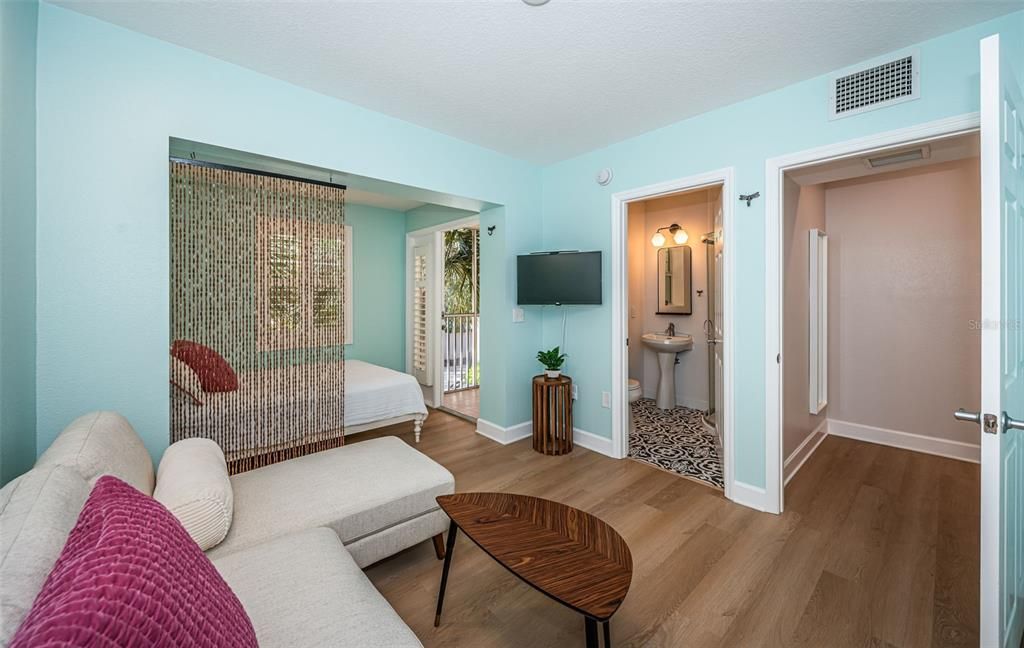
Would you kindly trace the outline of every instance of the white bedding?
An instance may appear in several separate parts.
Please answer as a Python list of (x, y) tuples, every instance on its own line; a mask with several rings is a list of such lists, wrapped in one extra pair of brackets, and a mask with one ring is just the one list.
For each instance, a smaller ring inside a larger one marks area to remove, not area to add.
[[(330, 424), (331, 420), (339, 417), (336, 395), (341, 385), (332, 386), (341, 378), (341, 371), (318, 370), (309, 364), (239, 373), (239, 390), (231, 392), (218, 393), (202, 392), (203, 405), (171, 406), (171, 423), (175, 438), (203, 437), (215, 440), (227, 454), (249, 448), (249, 432), (265, 427), (272, 420), (279, 442), (286, 444), (313, 429), (328, 431), (343, 426)], [(411, 375), (357, 360), (346, 360), (344, 364), (344, 427), (358, 426), (403, 416), (420, 415), (425, 420), (427, 413), (419, 383)], [(311, 392), (293, 387), (315, 379), (319, 388)]]
[(413, 376), (390, 369), (357, 360), (345, 360), (345, 406), (344, 417), (346, 426), (355, 426), (410, 414), (427, 414), (420, 386)]

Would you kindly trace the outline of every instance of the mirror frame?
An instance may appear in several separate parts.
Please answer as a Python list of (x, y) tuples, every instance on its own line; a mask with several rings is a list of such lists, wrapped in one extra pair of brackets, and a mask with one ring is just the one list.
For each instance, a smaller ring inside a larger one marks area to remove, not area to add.
[[(688, 245), (679, 245), (675, 246), (667, 246), (659, 248), (657, 252), (657, 306), (656, 315), (692, 315), (693, 306), (692, 289), (692, 248)], [(663, 252), (667, 260), (670, 250), (676, 250), (683, 249), (685, 273), (685, 285), (686, 301), (685, 305), (670, 307), (675, 310), (662, 310), (664, 301), (663, 294), (664, 279), (662, 270), (663, 266)]]

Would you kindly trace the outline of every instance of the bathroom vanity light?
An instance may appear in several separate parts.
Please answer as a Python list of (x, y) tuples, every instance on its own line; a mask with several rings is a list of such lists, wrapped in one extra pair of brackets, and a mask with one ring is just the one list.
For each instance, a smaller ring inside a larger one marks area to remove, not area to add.
[(660, 247), (666, 244), (666, 236), (662, 234), (662, 230), (669, 230), (674, 242), (678, 245), (684, 245), (688, 240), (688, 235), (686, 231), (676, 224), (670, 226), (658, 228), (651, 239), (651, 243), (656, 247)]

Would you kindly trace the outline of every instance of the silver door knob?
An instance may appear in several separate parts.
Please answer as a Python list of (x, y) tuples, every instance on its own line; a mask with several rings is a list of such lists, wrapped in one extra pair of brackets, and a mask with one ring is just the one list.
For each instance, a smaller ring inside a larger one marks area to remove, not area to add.
[(959, 421), (968, 422), (978, 424), (980, 424), (982, 420), (982, 414), (979, 412), (970, 412), (962, 408), (958, 408), (953, 414), (955, 419)]
[(1002, 429), (1004, 433), (1009, 429), (1020, 430), (1024, 430), (1024, 420), (1018, 420), (1011, 417), (1004, 411), (1002, 413)]

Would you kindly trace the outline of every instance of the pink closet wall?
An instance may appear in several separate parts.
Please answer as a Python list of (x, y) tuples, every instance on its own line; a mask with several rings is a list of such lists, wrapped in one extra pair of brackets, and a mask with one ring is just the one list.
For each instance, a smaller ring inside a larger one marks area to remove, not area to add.
[(829, 236), (829, 419), (977, 444), (977, 427), (957, 423), (951, 416), (956, 407), (979, 409), (980, 332), (971, 324), (980, 315), (980, 196), (978, 159), (974, 158), (825, 185), (826, 229)]

